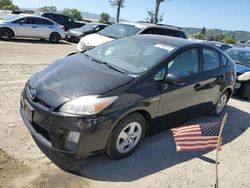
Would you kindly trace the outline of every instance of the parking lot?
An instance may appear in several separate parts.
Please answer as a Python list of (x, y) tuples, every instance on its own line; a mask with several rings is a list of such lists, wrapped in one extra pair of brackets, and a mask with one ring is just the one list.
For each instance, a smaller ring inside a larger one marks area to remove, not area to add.
[[(20, 39), (9, 42), (0, 41), (0, 152), (0, 187), (96, 187), (213, 187), (215, 180), (215, 167), (214, 163), (215, 155), (215, 151), (190, 152), (175, 153), (175, 145), (171, 133), (167, 130), (157, 134), (147, 137), (137, 151), (130, 157), (117, 161), (111, 159), (105, 155), (93, 157), (89, 159), (73, 162), (67, 159), (54, 155), (47, 151), (42, 146), (38, 146), (47, 154), (45, 156), (36, 145), (20, 117), (19, 108), (19, 97), (26, 81), (32, 74), (44, 68), (58, 58), (62, 58), (68, 54), (76, 51), (76, 44), (61, 42), (58, 44), (53, 44), (45, 41)], [(220, 187), (230, 187), (234, 188), (241, 187), (249, 187), (250, 183), (250, 165), (249, 161), (250, 155), (250, 133), (249, 129), (250, 123), (250, 103), (237, 98), (231, 98), (225, 112), (229, 113), (229, 119), (223, 134), (223, 141), (224, 145), (220, 153), (219, 178), (219, 183)], [(203, 116), (186, 123), (208, 122), (220, 120), (222, 117), (215, 118), (207, 116)], [(69, 169), (72, 173), (65, 172), (59, 168)]]

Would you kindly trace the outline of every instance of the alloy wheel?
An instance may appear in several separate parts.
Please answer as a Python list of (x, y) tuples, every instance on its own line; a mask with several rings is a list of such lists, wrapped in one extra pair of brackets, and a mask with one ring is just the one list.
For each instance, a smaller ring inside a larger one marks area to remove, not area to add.
[(130, 151), (136, 146), (140, 139), (142, 134), (142, 129), (141, 125), (137, 122), (131, 122), (123, 128), (118, 137), (116, 142), (116, 146), (117, 150), (121, 153), (126, 153)]
[(217, 114), (220, 114), (222, 112), (226, 105), (227, 101), (227, 95), (225, 94), (223, 94), (219, 100), (217, 105), (216, 110)]

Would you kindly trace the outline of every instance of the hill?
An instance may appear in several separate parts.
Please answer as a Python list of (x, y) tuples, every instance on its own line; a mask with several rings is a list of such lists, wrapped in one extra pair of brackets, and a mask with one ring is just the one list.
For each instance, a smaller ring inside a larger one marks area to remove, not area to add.
[[(233, 31), (217, 29), (206, 29), (206, 35), (209, 36), (213, 36), (222, 35), (220, 34), (228, 35), (233, 37), (233, 36), (235, 37), (237, 41), (245, 41), (250, 40), (250, 32), (246, 31)], [(189, 36), (193, 34), (200, 32), (202, 28), (185, 27), (181, 28), (184, 30), (188, 37)]]

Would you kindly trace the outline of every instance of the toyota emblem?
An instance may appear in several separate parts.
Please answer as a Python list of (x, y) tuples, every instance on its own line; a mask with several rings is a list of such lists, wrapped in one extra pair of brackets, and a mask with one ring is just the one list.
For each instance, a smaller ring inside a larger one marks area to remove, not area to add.
[(34, 100), (36, 96), (36, 91), (33, 87), (30, 91), (30, 96), (31, 100)]

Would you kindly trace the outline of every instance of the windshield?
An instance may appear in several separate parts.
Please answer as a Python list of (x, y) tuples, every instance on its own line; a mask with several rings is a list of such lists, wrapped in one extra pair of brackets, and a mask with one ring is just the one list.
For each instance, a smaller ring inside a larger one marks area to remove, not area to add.
[(248, 51), (243, 50), (245, 51), (243, 51), (232, 49), (225, 52), (233, 59), (233, 60), (238, 61), (241, 63), (245, 64), (249, 64), (250, 66), (250, 50)]
[(83, 31), (89, 31), (94, 29), (98, 26), (94, 24), (87, 24), (81, 27), (82, 32)]
[(91, 58), (99, 62), (104, 62), (121, 70), (129, 74), (139, 75), (148, 70), (155, 65), (159, 63), (162, 59), (167, 57), (170, 52), (176, 48), (163, 44), (158, 43), (151, 41), (150, 42), (142, 41), (142, 39), (126, 38), (127, 39), (116, 40), (105, 44), (88, 51), (84, 53)]
[(99, 34), (109, 37), (117, 39), (120, 38), (128, 37), (129, 36), (134, 35), (139, 31), (142, 29), (134, 26), (135, 25), (123, 24), (115, 24), (113, 25), (112, 25), (100, 31)]

